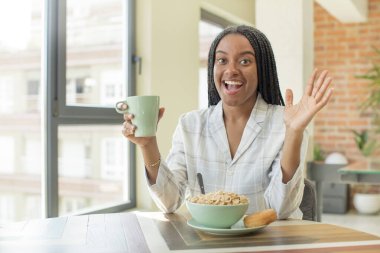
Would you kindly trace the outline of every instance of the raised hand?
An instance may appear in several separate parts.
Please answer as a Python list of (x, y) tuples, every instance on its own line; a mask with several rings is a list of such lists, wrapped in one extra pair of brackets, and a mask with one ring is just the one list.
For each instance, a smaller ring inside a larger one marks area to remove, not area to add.
[(327, 104), (331, 97), (333, 92), (333, 88), (329, 88), (331, 83), (332, 79), (328, 74), (327, 70), (322, 71), (322, 72), (317, 78), (317, 70), (315, 69), (310, 77), (307, 85), (306, 90), (299, 103), (293, 105), (293, 94), (292, 90), (288, 89), (286, 90), (285, 101), (285, 109), (284, 120), (286, 127), (296, 131), (303, 131), (317, 113), (319, 111)]

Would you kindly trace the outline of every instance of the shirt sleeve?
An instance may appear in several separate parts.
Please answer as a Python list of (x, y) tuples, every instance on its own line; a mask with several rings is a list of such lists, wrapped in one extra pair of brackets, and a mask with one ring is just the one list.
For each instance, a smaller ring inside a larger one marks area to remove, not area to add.
[(282, 181), (282, 173), (280, 161), (281, 155), (282, 152), (279, 152), (272, 164), (272, 170), (270, 173), (270, 182), (264, 194), (265, 199), (267, 206), (276, 210), (279, 219), (285, 219), (291, 217), (295, 213), (301, 214), (296, 216), (303, 216), (299, 208), (303, 197), (304, 181), (303, 182), (304, 175), (303, 173), (305, 166), (306, 155), (308, 143), (308, 134), (306, 129), (303, 135), (303, 140), (301, 145), (300, 164), (295, 173), (290, 181), (285, 184)]
[(184, 199), (187, 186), (187, 175), (185, 154), (182, 131), (181, 120), (176, 129), (173, 137), (172, 146), (166, 161), (162, 161), (159, 167), (158, 175), (155, 184), (151, 185), (146, 174), (146, 179), (151, 196), (158, 207), (164, 212), (171, 213), (177, 210), (182, 204)]

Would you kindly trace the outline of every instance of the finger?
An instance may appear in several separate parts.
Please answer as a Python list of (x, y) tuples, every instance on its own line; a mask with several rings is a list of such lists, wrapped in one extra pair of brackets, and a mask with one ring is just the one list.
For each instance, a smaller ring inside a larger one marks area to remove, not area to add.
[(131, 121), (134, 117), (134, 115), (133, 114), (125, 113), (123, 117), (125, 121)]
[(124, 121), (126, 122), (123, 122), (123, 129), (125, 129), (127, 131), (132, 131), (133, 129), (133, 132), (136, 128), (136, 126), (132, 124), (128, 121)]
[(130, 137), (134, 136), (134, 131), (129, 129), (127, 132), (127, 135), (125, 136)]
[(323, 97), (322, 99), (318, 105), (318, 111), (322, 109), (329, 101), (332, 96), (334, 89), (335, 88), (330, 88), (327, 92)]
[(125, 103), (121, 101), (122, 102), (118, 102), (116, 105), (116, 108), (120, 111), (124, 111), (128, 109), (128, 105)]
[(315, 81), (318, 70), (319, 69), (314, 69), (313, 73), (312, 74), (309, 78), (306, 89), (306, 94), (309, 96), (311, 96), (313, 88), (314, 81)]
[(158, 122), (159, 122), (163, 116), (165, 111), (165, 109), (166, 108), (162, 107), (159, 109)]
[(126, 128), (131, 129), (135, 129), (136, 128), (133, 124), (132, 125), (130, 121), (124, 121), (123, 123), (123, 127)]
[(285, 102), (285, 104), (288, 108), (288, 106), (292, 106), (293, 104), (293, 93), (291, 89), (286, 89)]
[(319, 75), (318, 79), (314, 85), (312, 93), (312, 95), (310, 96), (315, 97), (316, 95), (316, 94), (318, 91), (323, 82), (326, 77), (328, 73), (328, 72), (329, 71), (325, 70)]
[(331, 77), (327, 77), (324, 81), (322, 85), (319, 90), (318, 90), (316, 95), (315, 98), (316, 102), (318, 103), (324, 96), (327, 89), (330, 85), (332, 81), (332, 78)]
[(127, 128), (123, 127), (122, 130), (122, 134), (126, 137), (130, 136), (129, 135), (129, 130)]
[(125, 127), (123, 127), (122, 132), (123, 135), (128, 138), (129, 137), (133, 135), (134, 135), (135, 131), (135, 128)]

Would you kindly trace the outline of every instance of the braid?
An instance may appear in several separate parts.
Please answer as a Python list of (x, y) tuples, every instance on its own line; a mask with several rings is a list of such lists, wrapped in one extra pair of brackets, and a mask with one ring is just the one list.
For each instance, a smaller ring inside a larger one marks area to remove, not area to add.
[(280, 105), (284, 105), (284, 101), (282, 97), (278, 79), (275, 60), (272, 48), (269, 41), (264, 34), (255, 28), (248, 26), (242, 25), (240, 26), (235, 26), (229, 27), (222, 31), (214, 40), (210, 48), (208, 60), (208, 90), (209, 106), (215, 105), (220, 101), (220, 97), (215, 86), (213, 69), (215, 61), (215, 50), (222, 38), (229, 34), (235, 33), (236, 34), (240, 34), (247, 38), (253, 49), (254, 49), (257, 66), (258, 84), (258, 91), (262, 96), (264, 100), (269, 104)]

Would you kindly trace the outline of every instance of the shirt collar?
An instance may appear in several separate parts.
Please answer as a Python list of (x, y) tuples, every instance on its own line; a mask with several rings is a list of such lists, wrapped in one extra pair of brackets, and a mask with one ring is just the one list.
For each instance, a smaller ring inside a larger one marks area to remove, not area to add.
[[(265, 121), (266, 114), (268, 109), (268, 104), (265, 102), (260, 93), (258, 93), (257, 97), (256, 102), (251, 112), (250, 118), (247, 123), (249, 125), (253, 126), (253, 124), (257, 123), (259, 124)], [(216, 129), (221, 128), (219, 127), (224, 127), (223, 114), (222, 101), (221, 99), (215, 107), (211, 115), (211, 121)]]

